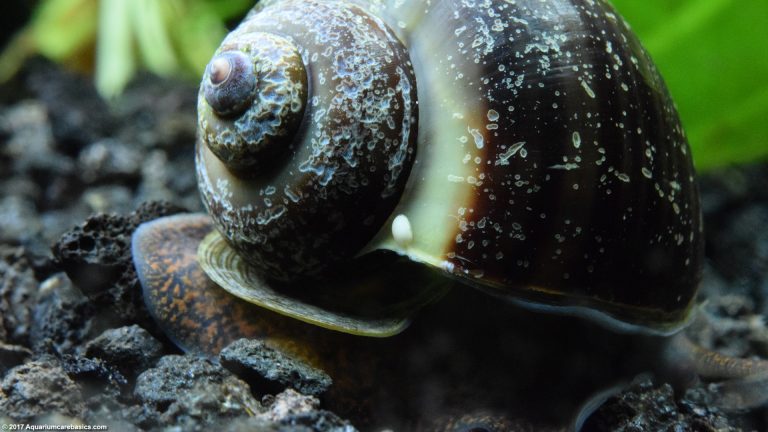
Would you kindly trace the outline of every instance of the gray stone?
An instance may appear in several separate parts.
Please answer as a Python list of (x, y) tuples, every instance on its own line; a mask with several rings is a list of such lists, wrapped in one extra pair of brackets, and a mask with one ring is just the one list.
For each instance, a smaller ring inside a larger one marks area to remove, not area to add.
[(275, 396), (264, 412), (255, 418), (282, 425), (281, 430), (297, 430), (339, 432), (352, 432), (357, 429), (331, 412), (319, 409), (320, 402), (316, 397), (301, 394), (290, 388)]
[(2, 220), (2, 224), (0, 224), (0, 241), (11, 242), (26, 242), (33, 238), (42, 230), (35, 205), (32, 201), (26, 198), (14, 195), (11, 195), (0, 198), (0, 220)]
[(246, 420), (262, 411), (260, 403), (253, 397), (247, 384), (234, 376), (228, 371), (206, 359), (192, 356), (169, 355), (161, 358), (155, 367), (144, 372), (137, 378), (134, 395), (142, 403), (143, 410), (134, 409), (140, 427), (151, 427), (155, 425), (187, 431), (206, 431), (214, 427), (226, 426), (226, 430), (263, 430), (259, 429), (232, 429), (231, 423), (251, 424)]
[(38, 282), (35, 276), (34, 271), (25, 255), (23, 248), (2, 246), (0, 250), (0, 342), (5, 341), (16, 344), (29, 345), (29, 335), (32, 322), (32, 311), (37, 298), (38, 288)]
[(138, 376), (133, 394), (142, 402), (153, 406), (162, 412), (174, 402), (185, 404), (200, 402), (204, 404), (208, 397), (212, 397), (223, 405), (228, 404), (232, 406), (232, 413), (237, 412), (245, 413), (259, 409), (259, 404), (250, 394), (250, 389), (246, 383), (234, 376), (228, 371), (206, 359), (191, 356), (169, 355), (161, 358), (155, 367), (147, 370)]
[(100, 335), (87, 343), (85, 352), (86, 356), (99, 358), (122, 371), (126, 375), (137, 374), (151, 366), (161, 356), (163, 349), (162, 344), (144, 329), (136, 325), (132, 325), (115, 329), (106, 330)]
[(81, 171), (82, 178), (89, 183), (104, 181), (137, 181), (143, 157), (140, 149), (114, 139), (107, 138), (89, 145), (82, 150), (78, 157), (78, 167)]
[(706, 398), (699, 390), (693, 391), (689, 390), (681, 401), (676, 400), (672, 387), (668, 384), (657, 384), (648, 376), (643, 375), (638, 377), (618, 394), (612, 396), (589, 417), (582, 430), (595, 431), (612, 431), (623, 432), (646, 431), (691, 431), (695, 430), (710, 431), (735, 432), (739, 429), (730, 425), (726, 418), (715, 407), (703, 408), (708, 405), (702, 402), (702, 398)]
[(94, 311), (90, 302), (71, 282), (65, 274), (57, 273), (40, 284), (40, 290), (37, 301), (34, 307), (34, 319), (30, 333), (31, 346), (35, 352), (58, 354), (70, 353), (86, 339), (90, 330)]
[(275, 393), (290, 387), (308, 395), (318, 395), (323, 393), (332, 385), (332, 380), (326, 373), (259, 340), (247, 339), (240, 339), (227, 346), (220, 354), (222, 365), (245, 379), (259, 389), (266, 393)]
[(52, 362), (44, 361), (35, 361), (14, 368), (10, 370), (0, 384), (0, 412), (19, 422), (29, 422), (41, 415), (47, 415), (53, 412), (72, 417), (82, 418), (85, 408), (79, 386), (69, 378), (62, 368)]

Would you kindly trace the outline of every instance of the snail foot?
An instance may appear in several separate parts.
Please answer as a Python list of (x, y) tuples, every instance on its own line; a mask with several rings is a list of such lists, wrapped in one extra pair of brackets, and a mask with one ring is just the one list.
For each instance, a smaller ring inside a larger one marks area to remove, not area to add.
[(200, 264), (208, 276), (228, 292), (246, 301), (287, 316), (328, 329), (356, 335), (374, 337), (388, 337), (399, 333), (409, 326), (411, 316), (422, 307), (442, 297), (447, 291), (449, 284), (444, 278), (437, 277), (432, 270), (387, 251), (379, 251), (353, 259), (324, 279), (304, 279), (290, 284), (267, 281), (245, 262), (217, 231), (213, 231), (201, 241), (198, 251)]

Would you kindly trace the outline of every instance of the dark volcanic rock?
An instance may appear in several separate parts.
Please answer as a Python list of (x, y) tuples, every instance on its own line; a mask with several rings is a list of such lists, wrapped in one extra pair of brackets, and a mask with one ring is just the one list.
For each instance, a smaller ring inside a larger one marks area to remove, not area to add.
[(765, 302), (765, 292), (768, 287), (768, 232), (765, 228), (768, 224), (768, 206), (756, 204), (739, 208), (728, 212), (729, 216), (716, 231), (710, 233), (708, 237), (709, 255), (718, 271), (722, 274), (734, 285), (742, 287), (750, 294), (755, 291), (761, 302)]
[(29, 198), (11, 195), (0, 198), (0, 220), (4, 221), (0, 227), (0, 241), (12, 242), (17, 243), (26, 244), (34, 241), (36, 235), (40, 233), (42, 229), (39, 219), (36, 217), (37, 213), (34, 203)]
[(145, 371), (137, 378), (134, 394), (137, 399), (158, 412), (162, 424), (179, 426), (184, 430), (200, 430), (213, 425), (219, 425), (236, 417), (245, 417), (261, 411), (260, 403), (251, 395), (249, 386), (226, 370), (206, 359), (190, 356), (169, 355), (161, 358), (156, 367)]
[(101, 384), (107, 384), (116, 389), (127, 384), (128, 380), (114, 367), (105, 363), (99, 359), (92, 359), (79, 356), (69, 355), (64, 355), (61, 359), (62, 367), (68, 375), (80, 383), (91, 384), (91, 387), (96, 387), (97, 391), (103, 387)]
[(281, 425), (280, 430), (303, 431), (324, 431), (351, 432), (357, 429), (331, 412), (319, 409), (320, 402), (316, 397), (302, 394), (290, 388), (272, 398), (268, 398), (269, 403), (263, 413), (255, 417), (260, 420), (264, 420)]
[(307, 395), (318, 395), (323, 393), (330, 387), (332, 380), (326, 373), (309, 365), (304, 362), (266, 344), (262, 341), (249, 339), (241, 339), (232, 343), (221, 352), (220, 356), (222, 365), (250, 383), (257, 389), (264, 393), (276, 393), (286, 388), (293, 388)]
[(89, 78), (81, 75), (68, 72), (44, 61), (37, 61), (29, 64), (27, 70), (22, 73), (26, 80), (27, 87), (45, 106), (50, 118), (52, 132), (58, 149), (64, 154), (75, 155), (84, 146), (112, 133), (118, 124), (106, 102), (98, 94)]
[(325, 410), (316, 410), (310, 412), (293, 415), (288, 417), (279, 423), (282, 427), (279, 430), (286, 431), (299, 431), (303, 430), (307, 431), (326, 432), (352, 432), (357, 430), (348, 422), (341, 419), (332, 412)]
[[(72, 158), (57, 151), (47, 111), (43, 103), (35, 100), (26, 100), (14, 106), (0, 109), (0, 190), (4, 191), (0, 204), (0, 241), (23, 245), (39, 254), (46, 254), (51, 241), (65, 229), (44, 219), (45, 212), (57, 210), (75, 204), (82, 188)], [(69, 209), (68, 213), (78, 213)]]
[(108, 330), (86, 344), (85, 356), (98, 358), (129, 375), (134, 375), (143, 371), (153, 364), (162, 354), (163, 348), (162, 344), (148, 332), (137, 325), (134, 325)]
[[(242, 397), (251, 393), (247, 384), (234, 376), (228, 371), (206, 359), (191, 356), (169, 355), (161, 358), (155, 367), (144, 371), (137, 379), (134, 394), (143, 403), (156, 406), (161, 412), (184, 394), (196, 388), (202, 392), (213, 393), (214, 388), (223, 391), (216, 395), (223, 401), (233, 396)], [(251, 403), (252, 397), (243, 399), (244, 404), (237, 405), (244, 409), (259, 405)]]
[(130, 245), (131, 235), (139, 224), (160, 217), (181, 212), (184, 210), (165, 202), (151, 202), (142, 204), (136, 211), (126, 216), (99, 214), (91, 217), (82, 225), (64, 234), (53, 247), (54, 255), (68, 275), (91, 299), (95, 306), (109, 308), (122, 322), (152, 322), (145, 309), (131, 258)]
[(417, 430), (422, 430), (436, 432), (501, 432), (505, 431), (518, 432), (560, 432), (562, 429), (543, 428), (539, 426), (535, 426), (522, 420), (513, 420), (503, 415), (483, 411), (479, 412), (473, 412), (468, 414), (451, 416), (446, 418), (439, 418), (427, 426), (418, 427)]
[(702, 201), (702, 206), (706, 221), (712, 221), (705, 225), (706, 233), (711, 234), (716, 233), (719, 226), (714, 224), (715, 220), (720, 222), (726, 219), (729, 210), (756, 202), (768, 202), (768, 188), (763, 187), (768, 183), (768, 171), (764, 163), (755, 163), (723, 168), (715, 171), (711, 171), (699, 177)]
[(31, 265), (24, 252), (24, 248), (1, 246), (0, 251), (0, 342), (6, 341), (23, 345), (29, 345), (29, 335), (32, 322), (32, 311), (37, 297), (38, 283)]
[(44, 105), (37, 101), (28, 100), (0, 113), (0, 128), (8, 137), (7, 144), (0, 149), (0, 154), (13, 160), (12, 170), (19, 174), (67, 175), (74, 173), (74, 165), (71, 159), (55, 152), (55, 143), (50, 125), (47, 111)]
[(755, 302), (756, 309), (763, 314), (768, 313), (768, 232), (765, 228), (768, 223), (768, 171), (765, 164), (755, 164), (724, 169), (701, 177), (702, 203), (704, 210), (704, 220), (706, 243), (706, 253), (714, 269), (725, 278), (724, 292), (751, 297)]
[(34, 317), (30, 337), (33, 350), (39, 353), (45, 353), (62, 354), (71, 352), (86, 339), (90, 330), (94, 311), (90, 302), (71, 282), (64, 274), (60, 273), (50, 277), (40, 285), (40, 291), (37, 303), (34, 307)]
[(140, 177), (140, 168), (143, 158), (140, 149), (114, 139), (104, 139), (89, 145), (79, 153), (78, 166), (82, 173), (82, 178), (87, 182), (92, 183), (107, 180), (117, 182), (137, 183)]
[(249, 414), (255, 413), (261, 410), (259, 403), (248, 393), (246, 388), (238, 384), (225, 380), (226, 381), (201, 384), (197, 384), (189, 390), (181, 392), (176, 399), (160, 417), (162, 424), (173, 425), (185, 431), (209, 430), (211, 426), (228, 425), (232, 420), (240, 418), (247, 418)]
[(68, 416), (81, 418), (84, 413), (84, 406), (79, 386), (70, 379), (62, 368), (52, 362), (44, 361), (35, 361), (17, 367), (9, 371), (0, 385), (0, 413), (8, 416), (17, 422), (29, 422), (39, 416), (49, 414), (53, 412)]
[[(641, 376), (619, 394), (611, 397), (591, 415), (583, 427), (584, 432), (612, 431), (619, 432), (664, 431), (688, 431), (735, 432), (740, 429), (731, 426), (725, 417), (715, 409), (703, 406), (698, 402), (687, 399), (680, 403), (675, 400), (673, 388), (668, 384), (657, 385), (647, 376)], [(685, 397), (699, 394), (689, 390)]]

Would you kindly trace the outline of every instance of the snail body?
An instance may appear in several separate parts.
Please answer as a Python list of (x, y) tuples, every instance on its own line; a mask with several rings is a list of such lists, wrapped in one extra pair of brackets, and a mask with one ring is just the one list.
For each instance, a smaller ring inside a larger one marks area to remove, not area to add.
[[(676, 109), (656, 68), (624, 20), (603, 0), (433, 1), (261, 0), (214, 54), (199, 91), (196, 166), (200, 195), (208, 214), (153, 221), (135, 231), (132, 242), (133, 257), (148, 309), (167, 334), (184, 350), (211, 356), (238, 337), (273, 339), (331, 369), (361, 345), (342, 333), (383, 337), (403, 331), (418, 308), (439, 298), (456, 281), (535, 309), (586, 317), (618, 329), (665, 335), (676, 333), (690, 319), (701, 274), (703, 251), (701, 212), (690, 151)], [(762, 404), (768, 363), (725, 358), (691, 346), (684, 336), (668, 338), (671, 349), (665, 363), (686, 366), (703, 375), (737, 378), (732, 393), (740, 397), (758, 387), (760, 396), (741, 399), (733, 407)]]
[[(332, 279), (362, 256), (390, 250), (497, 295), (552, 310), (588, 316), (622, 327), (665, 333), (675, 332), (689, 315), (700, 277), (702, 250), (699, 200), (689, 148), (676, 111), (656, 68), (627, 25), (605, 2), (571, 0), (468, 3), (454, 0), (427, 3), (276, 0), (259, 3), (240, 26), (225, 39), (204, 76), (199, 99), (198, 177), (202, 199), (218, 230), (200, 249), (201, 263), (207, 274), (229, 291), (249, 301), (306, 320), (308, 315), (287, 305), (284, 286), (313, 286), (303, 280)], [(343, 331), (376, 335), (365, 331), (310, 317), (310, 321)]]

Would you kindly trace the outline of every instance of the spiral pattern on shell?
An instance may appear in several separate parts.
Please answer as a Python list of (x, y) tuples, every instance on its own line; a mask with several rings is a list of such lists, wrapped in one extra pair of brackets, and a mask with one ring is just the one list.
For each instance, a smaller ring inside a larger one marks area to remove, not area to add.
[[(199, 100), (200, 136), (197, 152), (197, 170), (202, 198), (217, 226), (242, 257), (271, 280), (288, 280), (315, 274), (333, 264), (352, 257), (374, 236), (398, 201), (414, 159), (418, 117), (415, 79), (407, 51), (384, 22), (352, 4), (316, 1), (261, 2), (246, 20), (226, 38), (203, 79)], [(217, 82), (222, 58), (250, 59), (254, 76), (238, 77), (239, 70), (246, 74), (248, 67), (232, 68), (231, 79), (236, 91), (253, 100), (243, 112), (241, 99), (222, 110), (218, 92), (226, 86)], [(256, 81), (254, 96), (238, 80)]]

